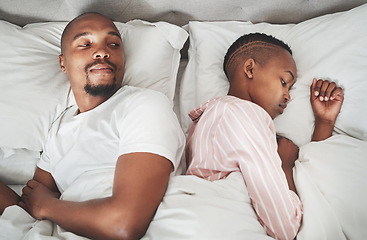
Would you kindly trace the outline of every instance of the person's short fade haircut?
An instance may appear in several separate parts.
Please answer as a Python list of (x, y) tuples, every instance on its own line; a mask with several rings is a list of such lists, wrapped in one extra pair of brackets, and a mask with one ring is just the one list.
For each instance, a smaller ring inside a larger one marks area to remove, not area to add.
[(249, 33), (251, 34), (246, 34), (238, 38), (229, 48), (224, 58), (223, 69), (228, 78), (228, 70), (232, 67), (236, 66), (239, 62), (238, 56), (245, 58), (245, 59), (252, 58), (260, 63), (265, 63), (269, 58), (269, 48), (281, 47), (287, 51), (292, 55), (292, 51), (288, 45), (282, 41), (272, 36), (261, 33)]

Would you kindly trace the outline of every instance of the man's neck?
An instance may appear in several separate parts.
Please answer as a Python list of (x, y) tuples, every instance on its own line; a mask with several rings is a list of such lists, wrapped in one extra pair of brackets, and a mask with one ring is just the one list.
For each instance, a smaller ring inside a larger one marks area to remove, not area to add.
[(116, 89), (116, 91), (112, 94), (109, 96), (93, 96), (85, 92), (75, 94), (74, 92), (76, 103), (78, 107), (78, 114), (81, 113), (86, 112), (95, 108), (100, 105), (111, 97), (118, 89)]

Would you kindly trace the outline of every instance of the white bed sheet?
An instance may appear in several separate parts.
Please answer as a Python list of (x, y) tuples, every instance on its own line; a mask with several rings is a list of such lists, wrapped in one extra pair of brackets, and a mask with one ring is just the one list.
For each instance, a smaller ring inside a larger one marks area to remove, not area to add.
[(302, 226), (297, 239), (366, 239), (367, 233), (367, 209), (365, 205), (367, 201), (367, 142), (350, 137), (341, 135), (338, 135), (321, 142), (311, 142), (300, 149), (300, 160), (296, 163), (295, 174), (295, 182), (300, 196), (304, 206), (304, 216)]

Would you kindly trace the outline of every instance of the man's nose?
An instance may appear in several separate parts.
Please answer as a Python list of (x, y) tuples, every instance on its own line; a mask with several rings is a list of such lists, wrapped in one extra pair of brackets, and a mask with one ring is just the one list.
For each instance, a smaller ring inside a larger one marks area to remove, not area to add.
[(94, 54), (94, 56), (93, 54), (94, 59), (102, 59), (109, 58), (110, 56), (110, 54), (103, 48), (99, 48)]

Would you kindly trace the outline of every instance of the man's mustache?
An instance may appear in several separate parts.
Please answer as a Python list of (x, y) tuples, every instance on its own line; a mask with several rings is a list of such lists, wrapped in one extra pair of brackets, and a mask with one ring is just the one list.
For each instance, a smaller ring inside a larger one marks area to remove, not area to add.
[(98, 59), (94, 61), (95, 62), (89, 63), (89, 64), (85, 66), (85, 72), (88, 72), (88, 69), (94, 66), (94, 65), (101, 64), (108, 64), (115, 72), (117, 68), (117, 66), (108, 60), (107, 59), (105, 60)]

